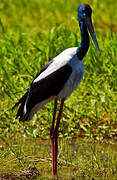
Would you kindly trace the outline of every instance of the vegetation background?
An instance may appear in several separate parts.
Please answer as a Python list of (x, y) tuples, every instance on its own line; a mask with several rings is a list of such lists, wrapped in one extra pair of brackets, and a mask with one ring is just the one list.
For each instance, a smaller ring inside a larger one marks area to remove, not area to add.
[[(16, 112), (17, 110), (12, 111), (12, 107), (25, 92), (25, 88), (29, 87), (30, 84), (36, 74), (42, 67), (63, 50), (69, 47), (79, 46), (80, 42), (80, 32), (77, 20), (77, 7), (85, 1), (77, 0), (27, 0), (2, 0), (0, 3), (0, 128), (1, 150), (2, 158), (4, 153), (2, 148), (5, 144), (6, 149), (10, 147), (10, 150), (15, 153), (11, 144), (11, 139), (18, 143), (19, 138), (22, 139), (25, 137), (45, 137), (49, 136), (49, 129), (51, 124), (53, 107), (53, 102), (48, 103), (44, 108), (39, 111), (32, 121), (21, 123), (15, 119)], [(60, 128), (61, 133), (60, 136), (68, 137), (79, 136), (101, 140), (107, 138), (116, 139), (117, 135), (117, 72), (117, 5), (117, 1), (113, 0), (88, 0), (84, 2), (87, 3), (92, 7), (93, 11), (92, 18), (97, 38), (101, 53), (99, 55), (91, 39), (89, 51), (84, 59), (83, 58), (85, 69), (84, 78), (80, 85), (67, 101), (66, 101)]]

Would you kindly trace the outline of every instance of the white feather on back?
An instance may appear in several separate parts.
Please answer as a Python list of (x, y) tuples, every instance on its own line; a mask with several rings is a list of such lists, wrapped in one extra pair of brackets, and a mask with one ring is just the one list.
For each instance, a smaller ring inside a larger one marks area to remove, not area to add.
[(52, 73), (56, 71), (60, 68), (67, 64), (69, 64), (69, 61), (74, 57), (72, 56), (76, 55), (77, 49), (77, 47), (72, 47), (74, 48), (69, 48), (65, 50), (53, 59), (54, 60), (45, 71), (40, 74), (34, 81), (34, 83), (39, 81)]

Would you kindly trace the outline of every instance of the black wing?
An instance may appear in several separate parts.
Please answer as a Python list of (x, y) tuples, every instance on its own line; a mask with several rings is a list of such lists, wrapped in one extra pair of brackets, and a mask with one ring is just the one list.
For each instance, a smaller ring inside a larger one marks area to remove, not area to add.
[[(12, 110), (20, 104), (21, 104), (21, 105), (16, 116), (16, 118), (19, 117), (24, 108), (24, 105), (28, 96), (30, 88), (31, 87), (27, 88), (27, 91), (20, 99), (12, 108)], [(38, 72), (33, 81), (44, 71), (45, 71), (54, 60), (51, 60), (50, 62), (43, 67), (40, 71), (41, 72)], [(32, 81), (32, 83), (33, 83), (33, 82)]]
[[(34, 106), (42, 101), (47, 99), (52, 96), (57, 96), (61, 90), (68, 79), (71, 73), (72, 73), (72, 69), (69, 65), (65, 65), (56, 71), (52, 73), (43, 79), (37, 82), (33, 82), (28, 90), (25, 94), (14, 107), (21, 103), (21, 104), (18, 110), (16, 117), (20, 117), (20, 121), (24, 121), (28, 119), (29, 114), (31, 110)], [(47, 64), (46, 68), (44, 67), (38, 74), (35, 78), (35, 79), (51, 64), (51, 60), (49, 65)], [(24, 106), (26, 102), (26, 113), (24, 116)]]
[[(42, 68), (37, 74), (33, 80), (32, 83), (33, 85), (34, 80), (43, 72), (45, 71), (54, 60), (52, 60)], [(11, 109), (14, 109), (20, 102), (19, 100), (19, 102), (15, 104), (15, 106)], [(30, 88), (30, 87), (25, 89), (28, 91)], [(21, 100), (23, 97), (20, 99)]]
[(32, 83), (32, 84), (29, 91), (27, 102), (27, 110), (30, 111), (34, 106), (42, 101), (47, 99), (52, 96), (57, 96), (61, 90), (68, 79), (71, 73), (72, 73), (72, 68), (68, 65), (66, 65), (62, 67), (56, 71), (52, 73), (43, 79), (40, 80), (40, 81)]

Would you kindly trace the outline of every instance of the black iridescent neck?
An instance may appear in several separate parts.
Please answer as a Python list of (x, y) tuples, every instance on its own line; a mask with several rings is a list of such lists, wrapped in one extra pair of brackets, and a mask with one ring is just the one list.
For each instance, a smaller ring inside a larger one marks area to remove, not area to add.
[(79, 60), (82, 60), (83, 58), (86, 54), (88, 50), (89, 46), (89, 36), (86, 25), (85, 24), (83, 21), (80, 21), (79, 24), (81, 32), (81, 43), (77, 50), (77, 55)]

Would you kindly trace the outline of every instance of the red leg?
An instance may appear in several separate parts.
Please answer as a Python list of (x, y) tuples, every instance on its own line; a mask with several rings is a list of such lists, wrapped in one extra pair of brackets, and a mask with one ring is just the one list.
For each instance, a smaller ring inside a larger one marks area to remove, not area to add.
[(56, 115), (57, 104), (57, 100), (55, 100), (54, 105), (53, 118), (52, 125), (50, 131), (51, 144), (51, 148), (52, 160), (52, 175), (56, 174), (54, 173), (55, 161), (55, 136), (54, 127)]
[(54, 156), (55, 152), (54, 151), (54, 144), (55, 146), (54, 141), (54, 135), (51, 135), (51, 148), (52, 160), (52, 175), (54, 175), (54, 158), (55, 160)]
[(59, 113), (57, 119), (57, 121), (55, 129), (55, 151), (54, 149), (55, 153), (55, 157), (54, 168), (54, 174), (58, 173), (57, 172), (57, 162), (58, 148), (58, 136), (59, 132), (58, 131), (61, 117), (64, 103), (65, 99), (62, 99), (61, 102)]

